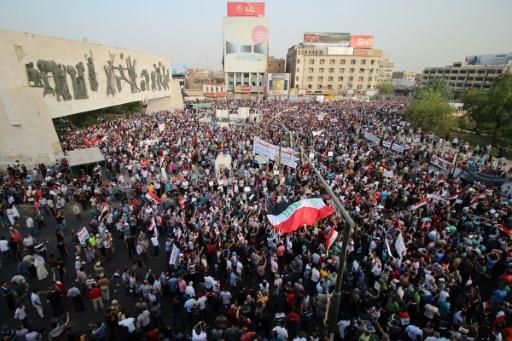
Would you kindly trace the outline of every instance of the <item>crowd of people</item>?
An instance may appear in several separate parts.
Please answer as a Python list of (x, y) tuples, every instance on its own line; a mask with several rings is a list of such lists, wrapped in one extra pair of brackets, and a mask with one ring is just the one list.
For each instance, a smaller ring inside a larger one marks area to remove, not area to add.
[[(95, 145), (101, 149), (106, 162), (86, 171), (71, 171), (65, 159), (53, 165), (39, 165), (30, 170), (21, 162), (14, 163), (0, 178), (0, 254), (3, 268), (15, 263), (16, 274), (1, 273), (2, 308), (11, 315), (2, 319), (1, 337), (10, 340), (82, 339), (93, 340), (323, 340), (330, 335), (324, 324), (327, 303), (336, 282), (342, 242), (339, 237), (332, 246), (325, 244), (332, 228), (343, 232), (343, 221), (339, 213), (289, 234), (276, 233), (266, 216), (269, 206), (318, 197), (334, 207), (309, 164), (300, 161), (296, 169), (256, 157), (252, 151), (254, 136), (276, 145), (289, 146), (308, 155), (356, 222), (347, 247), (347, 264), (335, 337), (342, 340), (504, 340), (512, 338), (511, 282), (512, 195), (497, 188), (465, 181), (431, 160), (435, 158), (458, 162), (511, 179), (507, 163), (492, 157), (488, 145), (477, 148), (412, 128), (404, 119), (405, 99), (378, 101), (303, 102), (237, 101), (216, 102), (212, 110), (247, 107), (259, 118), (227, 126), (199, 122), (211, 109), (143, 114), (69, 131), (61, 141), (64, 151)], [(216, 157), (221, 154), (231, 156), (231, 167), (216, 169)], [(51, 321), (39, 329), (37, 321)], [(56, 234), (51, 246), (45, 239)], [(379, 138), (378, 142), (368, 138), (368, 133)]]

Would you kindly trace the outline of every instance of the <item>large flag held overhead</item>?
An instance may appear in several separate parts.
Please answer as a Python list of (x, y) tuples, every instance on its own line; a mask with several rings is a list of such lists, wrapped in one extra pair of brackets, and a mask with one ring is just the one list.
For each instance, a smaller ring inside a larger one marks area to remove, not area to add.
[(321, 219), (330, 215), (334, 212), (333, 208), (325, 204), (321, 198), (312, 198), (308, 199), (304, 199), (287, 205), (282, 204), (272, 205), (269, 208), (269, 214), (267, 217), (274, 228), (282, 233), (289, 233), (294, 231), (304, 225), (313, 225)]

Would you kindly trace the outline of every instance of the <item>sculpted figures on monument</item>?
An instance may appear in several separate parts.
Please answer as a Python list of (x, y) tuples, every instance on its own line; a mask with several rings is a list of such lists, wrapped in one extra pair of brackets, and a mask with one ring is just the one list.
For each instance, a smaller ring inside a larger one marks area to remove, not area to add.
[(67, 66), (67, 71), (71, 78), (74, 96), (74, 99), (87, 99), (88, 97), (87, 93), (87, 89), (84, 76), (85, 70), (84, 66), (82, 62), (76, 64), (76, 69), (70, 65)]
[(147, 69), (143, 69), (141, 73), (141, 77), (145, 78), (141, 81), (141, 90), (144, 91), (149, 91), (150, 82), (149, 84), (150, 79), (149, 74)]
[(166, 66), (162, 65), (162, 69), (163, 77), (162, 85), (165, 90), (167, 90), (169, 89), (169, 85), (170, 79), (169, 70), (164, 67)]
[(110, 95), (115, 96), (116, 92), (116, 88), (115, 87), (116, 83), (116, 79), (113, 58), (112, 54), (110, 59), (104, 67), (105, 73), (107, 78), (106, 91), (107, 96)]
[(155, 69), (157, 84), (158, 90), (161, 91), (162, 89), (162, 79), (161, 66), (161, 62), (158, 63), (158, 67), (154, 64), (153, 64)]
[[(54, 72), (55, 92), (57, 101), (61, 101), (61, 98), (66, 101), (72, 99), (71, 95), (68, 87), (66, 74), (67, 72), (65, 65), (59, 64), (54, 66)], [(56, 62), (50, 61), (54, 64)]]
[[(49, 81), (49, 78), (48, 73), (52, 73), (53, 71), (50, 61), (42, 60), (38, 60), (37, 62), (37, 66), (39, 70), (41, 78), (43, 85), (43, 97), (49, 94), (55, 95), (55, 91), (53, 87), (51, 85)], [(53, 64), (55, 64), (54, 61)]]
[[(156, 73), (155, 71), (151, 71), (151, 89), (152, 91), (156, 91), (157, 90), (156, 79)], [(155, 65), (154, 63), (154, 67), (156, 67)]]
[(85, 56), (87, 60), (88, 78), (91, 90), (93, 91), (97, 91), (98, 89), (98, 84), (95, 71), (94, 61), (92, 55), (92, 51), (90, 51), (90, 55), (89, 56), (85, 55)]
[(34, 87), (43, 87), (42, 77), (41, 76), (40, 72), (36, 69), (34, 67), (34, 63), (30, 62), (26, 64), (27, 73), (29, 84), (29, 86)]

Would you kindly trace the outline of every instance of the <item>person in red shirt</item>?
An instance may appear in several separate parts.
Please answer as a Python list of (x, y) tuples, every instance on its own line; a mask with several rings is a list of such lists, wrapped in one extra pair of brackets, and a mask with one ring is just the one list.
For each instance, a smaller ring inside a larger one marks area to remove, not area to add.
[(104, 308), (104, 306), (101, 294), (101, 289), (96, 286), (96, 284), (93, 284), (91, 289), (89, 292), (89, 296), (92, 301), (94, 308), (95, 311), (97, 311)]

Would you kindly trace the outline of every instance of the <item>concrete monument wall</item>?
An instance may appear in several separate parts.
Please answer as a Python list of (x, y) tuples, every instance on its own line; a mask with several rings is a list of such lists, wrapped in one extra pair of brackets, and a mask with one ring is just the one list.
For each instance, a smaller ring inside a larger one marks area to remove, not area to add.
[(156, 103), (159, 110), (170, 110), (183, 107), (183, 101), (170, 75), (170, 61), (168, 57), (157, 56), (126, 49), (7, 30), (0, 30), (0, 168), (18, 159), (30, 165), (40, 162), (50, 163), (63, 154), (51, 119), (135, 101), (143, 101), (149, 104)]

